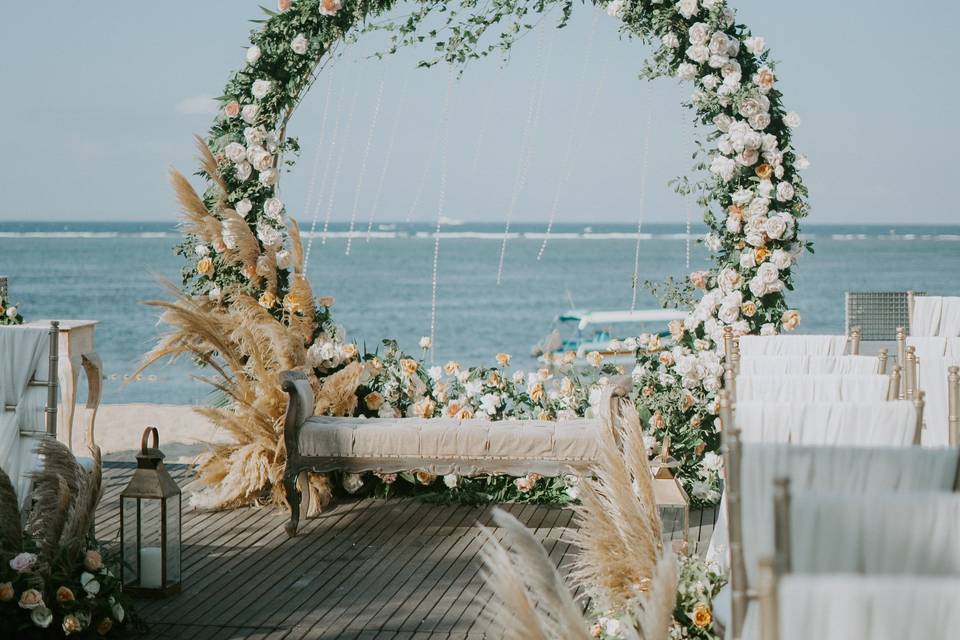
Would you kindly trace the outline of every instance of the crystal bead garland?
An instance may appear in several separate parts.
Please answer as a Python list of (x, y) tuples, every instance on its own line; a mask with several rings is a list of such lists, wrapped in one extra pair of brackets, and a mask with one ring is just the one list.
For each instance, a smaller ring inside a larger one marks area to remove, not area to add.
[(359, 203), (374, 135), (375, 134), (380, 112), (385, 81), (386, 73), (385, 67), (380, 79), (374, 110), (361, 162), (357, 183), (347, 239), (345, 255), (350, 255), (351, 251), (353, 235)]
[[(336, 139), (336, 125), (333, 135), (331, 144), (328, 148), (327, 158), (324, 164), (323, 178), (321, 182), (321, 190), (316, 195), (316, 203), (314, 197), (321, 155), (326, 137), (326, 127), (331, 99), (334, 75), (330, 71), (328, 79), (324, 105), (321, 120), (321, 130), (314, 159), (312, 176), (309, 185), (304, 211), (306, 212), (313, 208), (313, 213), (308, 241), (304, 259), (304, 271), (308, 263), (317, 221), (321, 207), (322, 196), (327, 180), (328, 169), (332, 159), (332, 154)], [(342, 88), (338, 96), (337, 121), (339, 125), (340, 102), (343, 94)]]
[(448, 168), (449, 122), (449, 106), (455, 75), (452, 66), (448, 78), (441, 115), (441, 159), (438, 200), (437, 216), (434, 237), (434, 249), (432, 269), (432, 284), (430, 330), (430, 352), (431, 364), (435, 364), (435, 341), (436, 335), (438, 276), (440, 245), (440, 233), (444, 211)]
[(652, 108), (653, 104), (651, 88), (648, 84), (646, 88), (647, 94), (647, 113), (642, 151), (640, 191), (638, 206), (638, 217), (633, 276), (632, 281), (632, 291), (631, 312), (636, 309), (638, 285), (642, 227), (644, 218), (646, 197), (646, 192), (650, 139), (650, 133), (652, 125)]
[[(323, 229), (321, 236), (321, 245), (325, 245), (328, 238), (328, 231), (334, 205), (337, 187), (343, 163), (343, 160), (346, 154), (340, 153), (337, 158), (333, 179), (329, 193), (326, 212)], [(357, 104), (360, 86), (360, 76), (358, 75), (355, 85), (347, 120), (347, 124), (344, 133), (344, 139), (349, 140)]]
[(405, 105), (410, 75), (409, 71), (405, 76), (396, 105), (396, 115), (392, 126), (389, 140), (383, 162), (373, 202), (370, 208), (367, 224), (365, 242), (369, 243), (371, 238), (373, 222), (380, 202), (391, 161), (399, 127)]

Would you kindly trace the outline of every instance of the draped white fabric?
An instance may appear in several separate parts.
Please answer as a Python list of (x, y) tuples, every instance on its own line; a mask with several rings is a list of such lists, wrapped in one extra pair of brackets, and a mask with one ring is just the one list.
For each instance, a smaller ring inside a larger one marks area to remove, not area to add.
[(908, 346), (913, 346), (917, 357), (921, 359), (932, 357), (942, 357), (946, 355), (947, 351), (947, 338), (940, 336), (929, 336), (919, 337), (909, 336), (906, 342)]
[(960, 366), (960, 357), (931, 356), (919, 357), (918, 376), (918, 388), (925, 392), (924, 422), (925, 427), (922, 433), (922, 445), (927, 446), (947, 446), (949, 442), (949, 425), (948, 421), (949, 405), (948, 393), (949, 388), (947, 379), (949, 367), (954, 366)]
[(960, 631), (960, 579), (941, 577), (888, 577), (845, 575), (818, 576), (792, 575), (783, 578), (779, 586), (780, 640), (892, 640), (957, 638)]
[(807, 356), (803, 355), (785, 356), (756, 355), (741, 358), (739, 371), (741, 375), (788, 375), (811, 374), (872, 374), (879, 373), (879, 359), (874, 356), (848, 355), (834, 356)]
[(11, 479), (22, 505), (29, 499), (30, 479), (29, 475), (39, 465), (35, 450), (37, 443), (35, 439), (45, 432), (44, 412), (47, 390), (43, 387), (31, 387), (27, 384), (32, 379), (47, 380), (49, 345), (49, 331), (41, 328), (11, 327), (0, 327), (0, 401), (4, 406), (15, 405), (16, 411), (0, 411), (0, 466)]
[(737, 405), (748, 402), (857, 402), (882, 402), (886, 400), (889, 390), (890, 380), (888, 376), (877, 374), (857, 374), (849, 375), (827, 374), (741, 375), (736, 378), (736, 399)]
[(812, 445), (859, 446), (907, 446), (913, 443), (916, 425), (916, 409), (911, 401), (883, 401), (870, 403), (833, 402), (811, 403), (744, 402), (736, 405), (735, 418), (743, 442), (783, 442)]
[(792, 491), (790, 497), (791, 573), (858, 573), (873, 574), (960, 575), (960, 495), (954, 493), (904, 492), (887, 494), (839, 493), (832, 491)]
[(910, 331), (911, 336), (931, 336), (954, 337), (960, 336), (960, 297), (919, 296), (915, 298)]
[(739, 348), (742, 357), (750, 357), (760, 355), (772, 355), (791, 356), (802, 355), (839, 356), (845, 353), (847, 341), (847, 336), (827, 335), (794, 335), (760, 336), (746, 335), (739, 338)]

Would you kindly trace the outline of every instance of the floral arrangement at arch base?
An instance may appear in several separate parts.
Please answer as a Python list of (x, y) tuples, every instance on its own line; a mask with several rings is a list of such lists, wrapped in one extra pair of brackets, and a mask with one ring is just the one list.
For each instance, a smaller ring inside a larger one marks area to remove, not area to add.
[(118, 556), (100, 545), (90, 534), (101, 490), (100, 449), (94, 449), (94, 470), (83, 471), (68, 448), (56, 441), (43, 440), (38, 450), (45, 462), (34, 480), (33, 503), (24, 528), (15, 490), (7, 474), (0, 469), (0, 637), (22, 639), (122, 637), (141, 626), (121, 588)]
[[(364, 25), (394, 29), (393, 48), (430, 38), (438, 59), (461, 64), (509, 46), (531, 21), (528, 14), (559, 10), (562, 25), (572, 10), (573, 0), (505, 0), (488, 9), (471, 0), (456, 5), (422, 2), (403, 20), (372, 25), (367, 21), (392, 9), (393, 0), (283, 0), (254, 31), (242, 65), (223, 88), (221, 113), (199, 145), (205, 190), (198, 194), (183, 176), (174, 172), (174, 182), (185, 217), (180, 253), (187, 259), (181, 289), (172, 301), (158, 302), (173, 330), (147, 360), (187, 354), (214, 372), (209, 380), (230, 398), (227, 407), (201, 410), (237, 438), (234, 445), (215, 447), (200, 467), (200, 478), (207, 486), (197, 503), (222, 507), (262, 500), (283, 501), (280, 481), (285, 457), (279, 428), (284, 406), (277, 375), (282, 368), (306, 370), (317, 395), (317, 414), (367, 414), (356, 391), (362, 386), (377, 392), (370, 354), (361, 355), (332, 320), (329, 305), (317, 304), (303, 272), (303, 253), (297, 227), (276, 188), (282, 172), (298, 149), (297, 139), (286, 136), (289, 119), (335, 48), (345, 44)], [(667, 292), (665, 303), (690, 305), (687, 321), (674, 325), (670, 343), (637, 340), (636, 399), (653, 439), (671, 434), (682, 475), (694, 499), (706, 503), (717, 499), (719, 426), (715, 400), (724, 327), (738, 334), (772, 334), (797, 327), (801, 317), (786, 304), (785, 291), (792, 289), (792, 264), (810, 246), (799, 239), (798, 221), (808, 213), (800, 171), (809, 163), (792, 149), (792, 132), (801, 121), (783, 107), (776, 68), (763, 38), (751, 34), (724, 0), (600, 0), (596, 3), (622, 22), (622, 33), (655, 46), (642, 71), (646, 78), (674, 78), (694, 88), (687, 103), (702, 134), (693, 169), (698, 181), (683, 177), (674, 182), (681, 195), (696, 194), (710, 232), (704, 239), (714, 262), (712, 269), (690, 273), (687, 284)], [(383, 396), (386, 407), (396, 412), (441, 415), (450, 409), (456, 387), (440, 379), (450, 403), (431, 393), (430, 376), (415, 362), (404, 365), (396, 398)], [(491, 420), (511, 414), (497, 404), (514, 393), (499, 386), (480, 395), (478, 405)], [(313, 477), (314, 505), (322, 505), (329, 491), (325, 478)], [(425, 22), (435, 8), (447, 23), (442, 30)], [(472, 387), (490, 375), (482, 369), (466, 374)], [(501, 33), (491, 35), (491, 26), (508, 22)], [(590, 384), (571, 393), (589, 397)], [(534, 485), (541, 480), (526, 478), (519, 484)]]

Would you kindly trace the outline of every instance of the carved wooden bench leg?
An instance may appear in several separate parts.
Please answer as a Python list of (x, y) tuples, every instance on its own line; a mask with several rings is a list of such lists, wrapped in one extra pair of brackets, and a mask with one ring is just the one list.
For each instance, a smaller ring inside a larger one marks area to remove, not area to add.
[(290, 469), (289, 466), (287, 471), (284, 475), (284, 486), (290, 510), (290, 519), (284, 526), (286, 532), (289, 537), (293, 537), (296, 535), (301, 511), (300, 507), (301, 499), (301, 494), (297, 484), (298, 475), (295, 469)]

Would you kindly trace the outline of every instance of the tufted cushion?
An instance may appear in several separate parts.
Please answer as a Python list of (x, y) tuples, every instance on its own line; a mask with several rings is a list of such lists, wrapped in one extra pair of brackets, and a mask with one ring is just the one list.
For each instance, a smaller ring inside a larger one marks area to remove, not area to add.
[(300, 456), (319, 459), (321, 464), (313, 465), (317, 470), (381, 471), (390, 472), (421, 469), (435, 473), (459, 473), (465, 475), (501, 473), (520, 474), (531, 472), (552, 475), (587, 470), (598, 458), (600, 421), (584, 419), (558, 422), (527, 420), (499, 421), (413, 418), (383, 419), (312, 417), (305, 422), (299, 432)]

